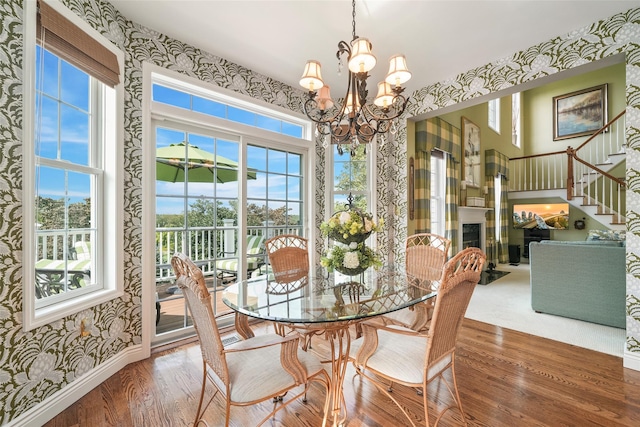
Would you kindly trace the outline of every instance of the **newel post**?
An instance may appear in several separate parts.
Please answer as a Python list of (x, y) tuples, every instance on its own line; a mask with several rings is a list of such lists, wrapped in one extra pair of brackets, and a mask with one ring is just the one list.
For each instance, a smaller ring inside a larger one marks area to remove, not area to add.
[(569, 146), (567, 149), (567, 157), (568, 155), (567, 162), (567, 200), (571, 201), (573, 197), (574, 181), (573, 163), (575, 154), (575, 150)]

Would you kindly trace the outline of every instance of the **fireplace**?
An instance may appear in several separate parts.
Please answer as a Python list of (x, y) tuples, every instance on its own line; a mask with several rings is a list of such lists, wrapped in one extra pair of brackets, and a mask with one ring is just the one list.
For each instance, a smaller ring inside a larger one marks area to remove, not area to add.
[(458, 230), (459, 250), (469, 247), (477, 247), (481, 249), (486, 253), (486, 220), (485, 213), (490, 210), (487, 208), (471, 207), (458, 207), (459, 219), (459, 226)]
[(481, 248), (481, 223), (466, 223), (462, 225), (462, 249), (469, 247), (476, 247)]

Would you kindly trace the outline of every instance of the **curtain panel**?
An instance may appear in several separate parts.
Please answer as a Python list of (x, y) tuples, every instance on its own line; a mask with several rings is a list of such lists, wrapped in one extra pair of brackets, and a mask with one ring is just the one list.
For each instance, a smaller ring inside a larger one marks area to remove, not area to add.
[(447, 184), (446, 193), (445, 222), (446, 237), (452, 241), (452, 246), (455, 247), (458, 223), (458, 214), (457, 209), (459, 197), (458, 193), (460, 172), (459, 167), (461, 151), (461, 134), (460, 129), (445, 121), (436, 117), (416, 123), (416, 132), (415, 139), (416, 143), (415, 186), (414, 194), (415, 208), (416, 232), (430, 232), (430, 188), (431, 182), (430, 175), (431, 151), (437, 149), (447, 154), (446, 180)]
[[(491, 262), (508, 263), (508, 228), (509, 224), (508, 197), (507, 191), (508, 187), (509, 167), (509, 158), (495, 149), (485, 150), (485, 168), (486, 184), (488, 188), (487, 203), (488, 212), (487, 219), (487, 228), (486, 232), (487, 240), (487, 248), (490, 249)], [(495, 200), (495, 186), (494, 179), (499, 176), (501, 180), (501, 191), (499, 196), (499, 200)], [(499, 235), (496, 235), (496, 220), (495, 209), (499, 205), (500, 213)]]
[(496, 177), (500, 174), (507, 180), (509, 180), (509, 158), (505, 155), (494, 149), (485, 150), (485, 177)]

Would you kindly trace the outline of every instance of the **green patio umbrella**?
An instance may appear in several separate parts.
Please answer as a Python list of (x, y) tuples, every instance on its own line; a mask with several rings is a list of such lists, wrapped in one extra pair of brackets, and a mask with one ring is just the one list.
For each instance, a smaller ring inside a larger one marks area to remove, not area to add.
[[(167, 147), (157, 148), (156, 153), (156, 179), (160, 181), (173, 182), (185, 182), (185, 170), (189, 182), (214, 182), (223, 183), (237, 181), (237, 173), (238, 163), (225, 157), (219, 156), (190, 144), (180, 142)], [(256, 171), (249, 171), (246, 179), (256, 179)]]

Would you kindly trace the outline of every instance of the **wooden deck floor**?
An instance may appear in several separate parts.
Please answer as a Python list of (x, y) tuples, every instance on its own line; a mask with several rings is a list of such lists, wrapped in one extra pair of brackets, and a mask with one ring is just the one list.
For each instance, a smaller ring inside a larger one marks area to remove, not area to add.
[[(185, 300), (179, 291), (176, 293), (171, 290), (172, 284), (166, 284), (157, 288), (158, 296), (160, 304), (160, 319), (156, 326), (156, 335), (188, 326), (192, 324), (187, 312)], [(205, 282), (210, 289), (215, 289), (213, 296), (215, 303), (214, 309), (215, 313), (223, 313), (231, 310), (222, 301), (222, 292), (225, 287), (223, 283), (228, 283), (229, 280), (222, 281), (214, 278), (206, 278)]]

